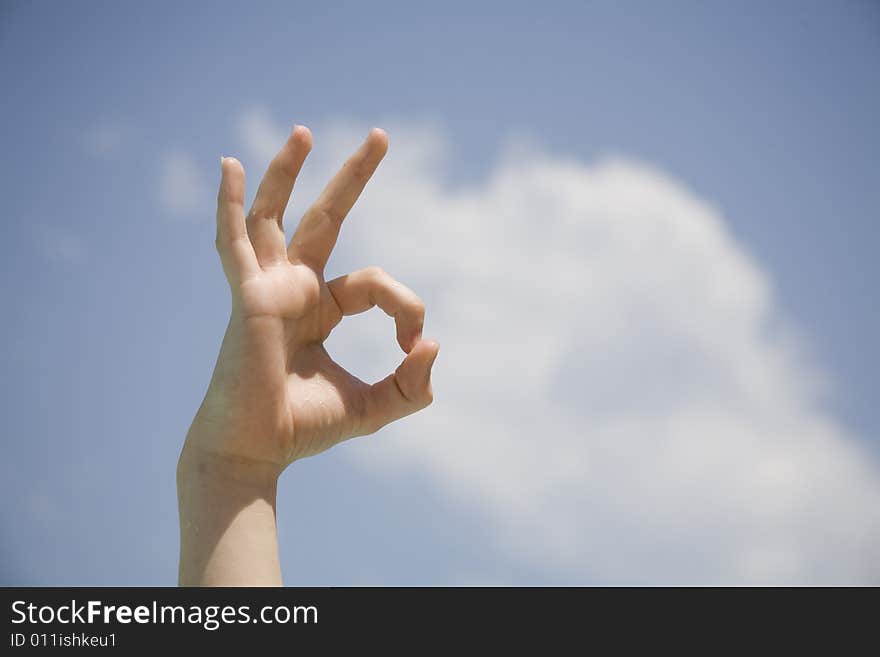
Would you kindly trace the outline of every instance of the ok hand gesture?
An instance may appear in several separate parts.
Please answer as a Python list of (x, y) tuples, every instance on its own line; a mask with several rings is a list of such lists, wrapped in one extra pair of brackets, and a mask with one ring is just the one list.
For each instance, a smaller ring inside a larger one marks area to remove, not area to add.
[[(247, 216), (244, 211), (245, 177), (242, 165), (233, 158), (224, 158), (218, 199), (216, 244), (232, 293), (232, 313), (209, 388), (188, 435), (186, 448), (200, 450), (232, 461), (259, 462), (282, 471), (291, 461), (315, 454), (351, 437), (372, 433), (388, 423), (426, 407), (432, 400), (430, 371), (439, 349), (437, 342), (421, 339), (425, 308), (417, 295), (376, 266), (325, 282), (324, 270), (345, 218), (386, 153), (389, 140), (384, 132), (376, 128), (336, 174), (301, 220), (287, 245), (282, 218), (299, 172), (311, 148), (311, 132), (298, 125), (268, 167)], [(391, 375), (372, 385), (360, 381), (331, 359), (322, 343), (345, 316), (365, 311), (376, 305), (395, 319), (398, 343), (407, 356)]]

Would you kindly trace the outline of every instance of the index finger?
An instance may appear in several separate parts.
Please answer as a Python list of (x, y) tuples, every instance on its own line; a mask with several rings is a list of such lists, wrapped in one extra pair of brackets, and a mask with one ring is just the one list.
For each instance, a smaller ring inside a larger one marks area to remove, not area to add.
[(292, 237), (288, 249), (290, 260), (302, 262), (322, 270), (336, 242), (343, 221), (387, 152), (388, 138), (384, 130), (373, 128), (361, 146), (345, 163), (338, 173), (333, 177), (312, 207), (304, 215)]

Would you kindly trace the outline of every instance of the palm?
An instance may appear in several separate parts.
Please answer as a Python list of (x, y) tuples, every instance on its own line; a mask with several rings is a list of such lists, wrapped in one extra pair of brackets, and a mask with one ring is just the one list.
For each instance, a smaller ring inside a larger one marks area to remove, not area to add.
[[(243, 214), (244, 174), (238, 162), (225, 159), (218, 205), (218, 247), (233, 293), (233, 312), (211, 385), (195, 423), (211, 423), (218, 438), (206, 448), (235, 457), (270, 461), (283, 466), (295, 459), (318, 453), (347, 438), (372, 432), (385, 424), (427, 405), (431, 400), (429, 372), (439, 346), (420, 337), (425, 309), (416, 295), (377, 268), (365, 269), (326, 283), (323, 272), (343, 220), (386, 151), (385, 134), (374, 130), (362, 148), (348, 161), (300, 223), (288, 247), (285, 242), (281, 219), (297, 174), (311, 145), (309, 132), (298, 127), (268, 169), (246, 221)], [(343, 316), (361, 312), (377, 304), (396, 320), (398, 342), (408, 355), (394, 374), (371, 386), (361, 381), (332, 360), (322, 344)]]
[(321, 274), (306, 265), (283, 263), (268, 272), (250, 288), (242, 291), (242, 305), (250, 319), (257, 342), (270, 351), (265, 360), (271, 371), (262, 373), (263, 379), (283, 383), (284, 397), (272, 400), (282, 406), (276, 410), (283, 420), (289, 418), (285, 426), (279, 427), (289, 460), (320, 452), (338, 442), (357, 433), (356, 419), (362, 415), (363, 401), (369, 387), (332, 360), (322, 344), (332, 330), (341, 320), (342, 314)]

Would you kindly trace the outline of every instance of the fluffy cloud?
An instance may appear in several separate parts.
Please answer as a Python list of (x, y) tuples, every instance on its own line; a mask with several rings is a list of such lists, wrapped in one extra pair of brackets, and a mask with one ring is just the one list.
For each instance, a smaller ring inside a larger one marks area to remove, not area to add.
[[(418, 291), (429, 302), (428, 333), (443, 345), (435, 374), (435, 404), (429, 410), (383, 430), (382, 438), (356, 442), (341, 448), (370, 471), (419, 471), (470, 512), (481, 514), (498, 539), (492, 549), (573, 582), (650, 583), (860, 583), (880, 581), (880, 481), (876, 464), (818, 403), (823, 379), (799, 348), (795, 333), (780, 320), (766, 274), (729, 233), (719, 212), (675, 179), (644, 163), (618, 158), (587, 164), (523, 148), (510, 149), (485, 180), (459, 189), (445, 185), (442, 167), (446, 141), (438, 130), (391, 125), (391, 153), (343, 229), (343, 259), (358, 267), (377, 263)], [(399, 360), (386, 324), (364, 322), (330, 342), (331, 351), (358, 373), (381, 376)], [(301, 207), (366, 132), (366, 126), (339, 124), (316, 130), (316, 148), (295, 194)], [(242, 136), (253, 160), (265, 165), (287, 133), (261, 112), (242, 117)]]
[(192, 155), (183, 151), (173, 151), (166, 154), (161, 163), (159, 186), (159, 201), (164, 210), (173, 216), (178, 217), (194, 216), (198, 213), (202, 213), (206, 207), (211, 207), (214, 202), (200, 167)]

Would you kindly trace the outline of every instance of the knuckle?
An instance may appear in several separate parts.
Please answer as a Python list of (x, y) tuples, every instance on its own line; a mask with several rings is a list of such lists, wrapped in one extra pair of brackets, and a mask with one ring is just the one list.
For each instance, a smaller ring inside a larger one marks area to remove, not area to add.
[(243, 193), (241, 190), (232, 188), (226, 185), (220, 185), (217, 194), (217, 200), (218, 208), (222, 210), (228, 207), (235, 208), (239, 208), (243, 207), (244, 201)]
[(345, 216), (330, 206), (321, 206), (315, 208), (318, 218), (335, 226), (341, 225)]
[(270, 163), (269, 167), (269, 171), (280, 174), (281, 176), (292, 177), (294, 172), (295, 160), (288, 148), (284, 148), (278, 153), (277, 153)]
[(252, 225), (256, 222), (264, 220), (273, 222), (281, 225), (282, 221), (282, 212), (275, 208), (267, 206), (256, 206), (248, 214), (246, 218), (247, 223)]
[(219, 234), (215, 237), (214, 243), (216, 251), (222, 255), (229, 251), (234, 246), (235, 239), (227, 235)]
[(374, 265), (366, 268), (365, 273), (366, 277), (371, 281), (375, 283), (381, 283), (386, 281), (390, 278), (386, 271), (382, 268)]
[(348, 164), (349, 173), (356, 182), (357, 184), (364, 185), (368, 182), (372, 175), (372, 168), (362, 160), (358, 159), (357, 160), (349, 161)]

